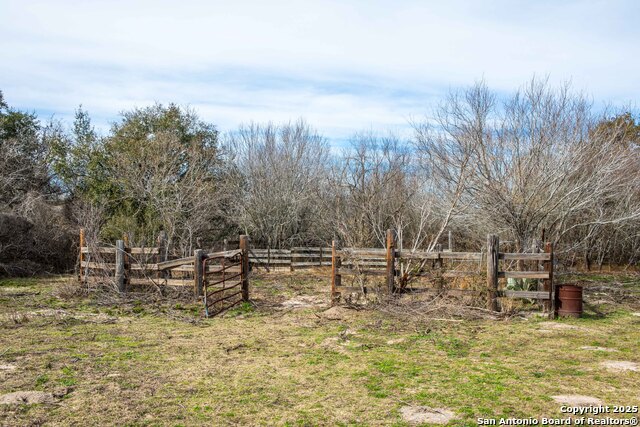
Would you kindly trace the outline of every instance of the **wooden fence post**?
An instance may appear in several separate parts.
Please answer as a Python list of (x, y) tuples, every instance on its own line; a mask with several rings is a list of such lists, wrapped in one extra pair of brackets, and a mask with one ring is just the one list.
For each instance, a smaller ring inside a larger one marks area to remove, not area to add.
[(289, 251), (290, 271), (292, 272), (294, 271), (294, 267), (293, 262), (294, 258), (297, 259), (297, 257), (294, 257), (294, 248), (290, 248), (292, 249)]
[(498, 310), (497, 292), (498, 288), (499, 253), (499, 238), (495, 235), (488, 235), (487, 238), (487, 303), (487, 309), (494, 311)]
[(124, 232), (123, 235), (123, 239), (125, 251), (124, 256), (124, 262), (125, 274), (124, 278), (125, 282), (125, 289), (129, 285), (129, 281), (131, 276), (131, 261), (132, 257), (128, 254), (131, 252), (129, 240), (129, 233)]
[(449, 251), (453, 252), (453, 239), (452, 232), (450, 229), (448, 232), (448, 247)]
[(79, 261), (80, 264), (79, 269), (79, 275), (78, 277), (80, 284), (83, 284), (83, 271), (84, 265), (83, 267), (84, 255), (83, 250), (85, 246), (85, 232), (84, 228), (80, 228), (79, 241), (80, 250)]
[(120, 292), (125, 292), (125, 246), (123, 240), (117, 240), (116, 245), (116, 251), (115, 260), (116, 264), (115, 269), (115, 278), (117, 287)]
[(196, 297), (202, 296), (203, 292), (203, 288), (204, 272), (203, 270), (204, 252), (202, 249), (196, 249), (194, 252), (194, 292)]
[(437, 278), (437, 282), (436, 287), (437, 285), (438, 292), (442, 292), (444, 287), (443, 266), (442, 252), (443, 250), (442, 244), (435, 244), (435, 250), (437, 254), (437, 257), (434, 263), (434, 265), (437, 270), (435, 273)]
[[(320, 256), (319, 259), (319, 267), (322, 267), (323, 255), (323, 249), (322, 245), (319, 249)], [(324, 245), (324, 241), (322, 244)]]
[[(155, 257), (156, 265), (167, 260), (166, 249), (166, 233), (162, 230), (157, 237), (157, 248), (158, 252)], [(158, 270), (155, 276), (159, 279), (163, 279), (167, 276), (167, 272)]]
[(241, 235), (239, 239), (239, 248), (242, 252), (241, 278), (242, 282), (242, 300), (246, 302), (249, 301), (249, 244), (247, 235)]
[(555, 318), (556, 302), (556, 292), (553, 279), (553, 268), (554, 260), (553, 243), (547, 242), (545, 245), (544, 251), (550, 255), (550, 259), (548, 261), (544, 261), (544, 270), (549, 274), (549, 278), (544, 280), (543, 284), (544, 286), (544, 290), (549, 292), (549, 298), (545, 304), (545, 308), (548, 312), (549, 318)]
[(337, 288), (341, 285), (341, 276), (339, 273), (339, 269), (341, 265), (341, 259), (338, 254), (339, 242), (333, 239), (332, 244), (332, 255), (331, 288), (331, 304), (333, 305), (337, 300), (338, 296), (338, 292)]
[(268, 238), (267, 253), (267, 270), (270, 270), (271, 268), (271, 237)]
[(271, 267), (271, 251), (270, 244), (267, 249), (267, 268), (270, 269)]
[(386, 272), (387, 287), (389, 293), (395, 293), (395, 242), (394, 233), (392, 229), (388, 229), (386, 233)]

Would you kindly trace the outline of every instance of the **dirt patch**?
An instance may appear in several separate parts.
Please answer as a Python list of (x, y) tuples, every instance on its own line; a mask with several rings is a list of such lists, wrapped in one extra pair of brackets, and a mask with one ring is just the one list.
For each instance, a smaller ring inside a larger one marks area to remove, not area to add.
[(599, 399), (594, 397), (581, 395), (559, 395), (550, 397), (558, 403), (576, 406), (582, 406), (601, 405), (602, 401)]
[(16, 370), (17, 366), (12, 364), (0, 364), (0, 371), (11, 371)]
[(640, 371), (637, 363), (628, 361), (605, 361), (600, 364), (608, 370), (614, 372), (618, 372), (631, 371), (636, 372)]
[(399, 338), (397, 339), (392, 339), (387, 341), (386, 344), (389, 345), (394, 345), (403, 343), (406, 341), (405, 338)]
[(286, 309), (296, 309), (313, 308), (317, 308), (326, 307), (327, 303), (324, 298), (316, 296), (297, 296), (281, 303), (282, 307)]
[(55, 399), (53, 394), (45, 392), (37, 391), (21, 391), (7, 394), (0, 396), (0, 404), (18, 405), (23, 404), (50, 404), (55, 403)]
[(545, 329), (550, 330), (548, 329), (557, 330), (581, 330), (584, 329), (577, 326), (562, 323), (550, 322), (543, 322), (539, 324), (539, 325)]
[(583, 346), (579, 348), (583, 350), (595, 351), (612, 352), (618, 352), (619, 350), (611, 348), (595, 346)]
[(403, 420), (411, 424), (420, 424), (424, 423), (437, 424), (446, 424), (450, 421), (455, 418), (455, 414), (451, 410), (440, 408), (431, 408), (423, 406), (406, 406), (399, 409)]

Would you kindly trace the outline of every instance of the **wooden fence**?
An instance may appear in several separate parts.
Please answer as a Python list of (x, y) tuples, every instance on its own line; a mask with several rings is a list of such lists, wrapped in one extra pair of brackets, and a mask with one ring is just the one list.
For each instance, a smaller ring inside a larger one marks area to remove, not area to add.
[[(499, 297), (534, 299), (544, 301), (546, 310), (553, 314), (555, 309), (555, 291), (553, 279), (553, 245), (547, 242), (542, 253), (516, 253), (500, 252), (499, 238), (494, 235), (488, 235), (486, 249), (481, 252), (454, 252), (437, 246), (435, 251), (397, 251), (394, 231), (387, 230), (386, 248), (342, 248), (336, 240), (331, 247), (296, 247), (289, 250), (277, 249), (253, 249), (249, 247), (247, 236), (240, 236), (239, 249), (226, 250), (208, 253), (198, 248), (192, 256), (168, 260), (163, 240), (159, 240), (156, 247), (129, 247), (124, 239), (117, 241), (115, 246), (88, 246), (81, 231), (80, 267), (79, 278), (84, 283), (112, 281), (121, 292), (131, 285), (180, 286), (192, 286), (196, 296), (205, 296), (208, 312), (219, 312), (225, 301), (231, 305), (249, 299), (249, 272), (252, 268), (296, 270), (307, 268), (331, 266), (331, 299), (336, 302), (343, 293), (367, 291), (361, 287), (343, 286), (342, 276), (371, 276), (383, 278), (385, 291), (391, 294), (411, 291), (442, 292), (445, 280), (469, 277), (482, 278), (487, 281), (481, 290), (455, 289), (460, 292), (479, 292), (486, 295), (487, 309), (497, 311)], [(530, 290), (499, 289), (499, 279), (529, 279), (542, 281), (542, 289)], [(416, 289), (407, 286), (421, 278), (431, 279), (437, 286)], [(507, 265), (514, 263), (517, 269), (509, 269)], [(228, 288), (225, 283), (235, 280)], [(534, 266), (525, 270), (526, 264)], [(240, 295), (242, 299), (231, 299)], [(208, 296), (207, 285), (211, 292)]]
[[(195, 250), (192, 256), (168, 260), (164, 236), (159, 236), (155, 247), (130, 247), (126, 237), (117, 241), (114, 246), (100, 245), (87, 245), (83, 229), (80, 236), (79, 280), (84, 284), (112, 282), (119, 291), (124, 292), (132, 285), (174, 286), (193, 287), (195, 296), (202, 296), (207, 278), (214, 279), (210, 273), (214, 271), (222, 272), (225, 268), (213, 267), (212, 258), (220, 258), (220, 254), (228, 254), (227, 258), (235, 255), (237, 250), (242, 250), (246, 252), (243, 259), (247, 260), (247, 272), (254, 268), (270, 271), (295, 270), (318, 267), (327, 267), (331, 265), (331, 247), (295, 247), (291, 249), (265, 249), (249, 248), (247, 235), (234, 242), (225, 241), (221, 251), (209, 253), (201, 249)], [(201, 272), (203, 262), (209, 258), (207, 270)], [(227, 246), (234, 246), (239, 249), (227, 250)]]
[(296, 247), (289, 249), (251, 249), (249, 261), (259, 268), (263, 268), (269, 270), (288, 270), (293, 271), (299, 269), (328, 266), (331, 265), (331, 247)]
[[(129, 247), (124, 239), (116, 241), (115, 246), (88, 246), (85, 241), (84, 230), (80, 231), (79, 281), (84, 284), (101, 283), (112, 283), (120, 292), (124, 292), (132, 286), (137, 285), (192, 287), (196, 296), (203, 296), (207, 285), (212, 289), (226, 289), (227, 281), (240, 277), (242, 301), (249, 301), (249, 245), (247, 236), (240, 236), (239, 249), (208, 253), (198, 248), (192, 256), (167, 260), (165, 247), (161, 244), (156, 247)], [(239, 260), (243, 261), (235, 265), (229, 265)], [(230, 276), (231, 272), (239, 275)], [(224, 297), (220, 301), (228, 299)]]
[[(384, 288), (389, 294), (417, 290), (407, 288), (405, 284), (414, 279), (422, 277), (435, 280), (438, 284), (431, 288), (423, 288), (419, 291), (442, 292), (442, 279), (486, 276), (485, 292), (487, 303), (487, 308), (493, 311), (498, 311), (498, 297), (535, 299), (545, 301), (545, 309), (551, 314), (555, 312), (555, 292), (553, 280), (553, 245), (547, 242), (542, 253), (510, 253), (500, 252), (498, 236), (492, 235), (487, 236), (486, 252), (454, 252), (438, 250), (432, 252), (424, 251), (397, 251), (393, 230), (387, 230), (387, 248), (341, 248), (336, 240), (332, 243), (331, 254), (331, 293), (332, 301), (338, 300), (342, 293), (367, 291), (361, 287), (343, 286), (341, 277), (354, 275), (377, 276), (384, 278)], [(542, 290), (519, 290), (499, 289), (500, 278), (520, 280), (524, 279), (542, 280)], [(473, 264), (476, 269), (444, 269), (445, 262), (457, 262), (463, 265)], [(515, 263), (517, 270), (511, 270), (506, 268), (506, 263)], [(524, 270), (525, 264), (534, 265), (528, 270)], [(424, 268), (427, 264), (432, 268)], [(468, 290), (456, 289), (463, 292)]]

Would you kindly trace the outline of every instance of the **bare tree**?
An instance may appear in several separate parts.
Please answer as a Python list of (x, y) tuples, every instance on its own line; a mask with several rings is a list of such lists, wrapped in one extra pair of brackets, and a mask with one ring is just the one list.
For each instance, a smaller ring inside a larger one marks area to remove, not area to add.
[(403, 233), (413, 221), (409, 208), (413, 197), (419, 190), (410, 173), (410, 152), (405, 144), (394, 135), (382, 137), (369, 132), (353, 135), (350, 148), (344, 151), (341, 158), (336, 164), (332, 176), (333, 183), (332, 188), (336, 189), (335, 200), (335, 219), (341, 239), (347, 244), (353, 246), (377, 246), (384, 245), (386, 228), (395, 227), (402, 239)]
[[(445, 230), (456, 224), (456, 220), (463, 218), (468, 207), (474, 203), (469, 195), (470, 184), (474, 171), (472, 162), (473, 156), (481, 145), (491, 119), (491, 110), (495, 104), (495, 98), (479, 85), (463, 94), (451, 93), (448, 98), (435, 113), (433, 120), (412, 123), (414, 130), (414, 137), (413, 141), (416, 152), (417, 164), (423, 171), (427, 197), (421, 211), (421, 221), (431, 225), (426, 229), (432, 232), (425, 245), (428, 250), (434, 250)], [(422, 246), (422, 240), (418, 240)]]
[(245, 233), (251, 234), (255, 242), (278, 247), (292, 245), (298, 242), (322, 241), (328, 239), (323, 225), (322, 200), (327, 189), (327, 169), (329, 162), (329, 146), (324, 138), (301, 119), (296, 122), (278, 125), (271, 123), (262, 125), (253, 123), (240, 128), (228, 136), (228, 143), (233, 155), (239, 177), (233, 190), (239, 201), (233, 215)]
[[(467, 207), (463, 220), (478, 230), (504, 233), (515, 241), (517, 250), (527, 250), (544, 227), (558, 243), (574, 229), (596, 225), (620, 224), (638, 220), (640, 213), (637, 194), (639, 179), (638, 156), (616, 142), (618, 134), (610, 129), (606, 134), (595, 129), (598, 119), (585, 96), (571, 92), (569, 84), (554, 89), (544, 80), (534, 79), (502, 103), (496, 102), (496, 97), (483, 82), (461, 93), (454, 93), (435, 115), (437, 125), (429, 137), (423, 137), (422, 127), (417, 127), (420, 147), (428, 155), (439, 159), (431, 164), (439, 179), (447, 183), (446, 188), (463, 191), (459, 203)], [(566, 250), (579, 246), (580, 242), (567, 242)]]

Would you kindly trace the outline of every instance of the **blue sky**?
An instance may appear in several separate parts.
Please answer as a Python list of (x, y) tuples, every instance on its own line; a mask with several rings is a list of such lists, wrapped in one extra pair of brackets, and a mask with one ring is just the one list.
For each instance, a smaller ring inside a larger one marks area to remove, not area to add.
[(78, 1), (0, 0), (0, 87), (11, 106), (37, 111), (41, 116), (68, 119), (80, 103), (89, 111), (97, 126), (103, 130), (121, 111), (158, 102), (175, 102), (195, 108), (201, 116), (226, 132), (248, 121), (286, 121), (304, 117), (337, 145), (359, 130), (408, 132), (408, 120), (427, 116), (449, 90), (464, 87), (482, 78), (495, 90), (509, 93), (534, 75), (549, 75), (552, 83), (571, 79), (575, 88), (590, 93), (596, 105), (633, 105), (640, 96), (640, 1), (264, 1)]

